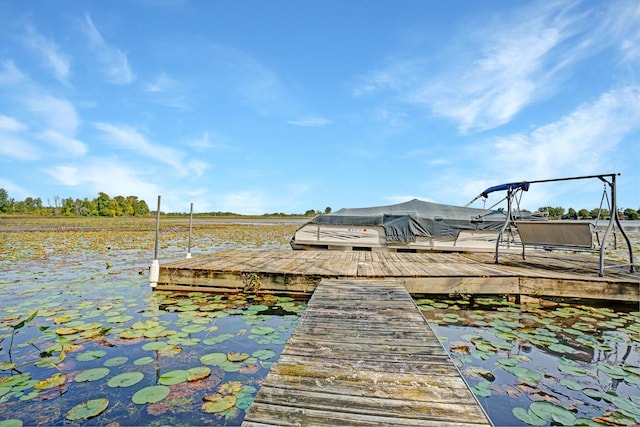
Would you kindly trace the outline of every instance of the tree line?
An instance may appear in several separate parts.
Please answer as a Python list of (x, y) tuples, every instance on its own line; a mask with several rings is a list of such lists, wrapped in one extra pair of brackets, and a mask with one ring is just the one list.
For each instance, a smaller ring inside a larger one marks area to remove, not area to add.
[(47, 207), (40, 198), (27, 197), (24, 201), (17, 201), (9, 197), (8, 193), (4, 188), (0, 188), (0, 213), (7, 214), (14, 214), (48, 216), (103, 216), (107, 217), (126, 216), (145, 216), (151, 214), (148, 206), (144, 200), (140, 200), (137, 196), (116, 196), (112, 198), (104, 192), (99, 192), (97, 197), (91, 200), (87, 198), (79, 199), (54, 197), (53, 204), (48, 200)]
[[(91, 200), (87, 198), (79, 199), (54, 197), (52, 204), (48, 199), (46, 207), (40, 198), (27, 197), (24, 201), (17, 201), (9, 197), (8, 193), (4, 188), (0, 188), (0, 214), (12, 214), (50, 216), (104, 216), (108, 217), (131, 216), (145, 216), (156, 212), (150, 210), (146, 202), (135, 196), (119, 196), (111, 197), (103, 192), (99, 192), (97, 197)], [(538, 208), (538, 212), (545, 212), (549, 219), (587, 220), (594, 219), (607, 219), (611, 216), (609, 210), (597, 208), (590, 210), (584, 208), (577, 211), (573, 208), (568, 208), (547, 206)], [(265, 217), (312, 216), (331, 213), (332, 209), (328, 206), (322, 211), (310, 209), (303, 214), (269, 213), (262, 214)], [(623, 219), (640, 220), (640, 210), (628, 208), (619, 211), (619, 216)], [(243, 216), (232, 212), (209, 212), (196, 214), (200, 216)], [(170, 215), (185, 215), (185, 213), (173, 213)]]
[[(566, 210), (562, 207), (555, 207), (547, 206), (538, 208), (538, 212), (546, 212), (549, 219), (566, 219), (570, 220), (587, 219), (609, 219), (611, 214), (609, 210), (605, 209), (597, 208), (590, 210), (584, 208), (577, 211), (573, 208)], [(621, 219), (638, 220), (640, 219), (640, 214), (637, 209), (627, 208), (623, 211), (618, 209), (618, 214)]]

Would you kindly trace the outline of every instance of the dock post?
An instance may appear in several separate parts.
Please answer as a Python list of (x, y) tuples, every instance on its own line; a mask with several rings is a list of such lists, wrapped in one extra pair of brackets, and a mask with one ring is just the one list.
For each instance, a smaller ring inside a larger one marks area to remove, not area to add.
[(189, 228), (188, 241), (188, 248), (186, 256), (187, 259), (190, 259), (192, 257), (191, 254), (191, 247), (192, 227), (193, 207), (193, 203), (191, 203), (190, 206)]
[(156, 222), (155, 241), (154, 254), (154, 258), (151, 265), (150, 270), (149, 283), (150, 281), (150, 287), (155, 288), (157, 284), (159, 276), (158, 246), (159, 240), (159, 231), (160, 215), (161, 197), (162, 196), (158, 195), (157, 203)]

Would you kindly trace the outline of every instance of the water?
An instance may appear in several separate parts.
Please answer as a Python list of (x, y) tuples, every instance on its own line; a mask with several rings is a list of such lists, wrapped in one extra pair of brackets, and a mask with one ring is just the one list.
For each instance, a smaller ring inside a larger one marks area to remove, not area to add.
[[(257, 298), (245, 295), (224, 296), (198, 293), (152, 292), (148, 286), (148, 267), (153, 254), (153, 231), (53, 231), (36, 228), (29, 233), (0, 232), (0, 421), (17, 420), (25, 425), (238, 425), (271, 364), (275, 362), (305, 306), (304, 301), (273, 297)], [(522, 418), (547, 424), (583, 420), (625, 424), (640, 422), (640, 350), (640, 315), (637, 307), (598, 307), (573, 301), (557, 305), (513, 304), (503, 300), (452, 300), (444, 298), (417, 301), (495, 425), (527, 424)], [(288, 239), (299, 224), (214, 224), (209, 227), (200, 225), (194, 230), (193, 255), (235, 248), (288, 248)], [(161, 262), (185, 257), (186, 235), (183, 230), (162, 232)], [(157, 386), (161, 395), (146, 397), (157, 402), (137, 403), (146, 389)], [(68, 419), (98, 412), (106, 399), (107, 408), (90, 418)], [(573, 418), (554, 407), (568, 408)], [(19, 325), (35, 312), (34, 319)]]

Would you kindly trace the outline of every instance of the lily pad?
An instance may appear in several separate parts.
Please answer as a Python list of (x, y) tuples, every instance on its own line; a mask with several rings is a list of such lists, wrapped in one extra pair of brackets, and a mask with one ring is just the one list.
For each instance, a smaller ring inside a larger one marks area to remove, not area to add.
[(238, 362), (243, 361), (249, 358), (249, 356), (247, 353), (239, 352), (231, 352), (227, 353), (227, 359), (232, 362)]
[(216, 394), (205, 396), (205, 402), (202, 406), (202, 411), (208, 413), (221, 413), (230, 409), (234, 407), (236, 402), (236, 396), (232, 395), (223, 396), (217, 393)]
[(227, 361), (227, 355), (224, 353), (212, 353), (204, 355), (200, 358), (200, 362), (204, 364), (205, 365), (211, 365), (218, 366)]
[(230, 334), (226, 333), (228, 334), (222, 334), (203, 340), (202, 342), (207, 345), (213, 345), (221, 343), (225, 341), (234, 337), (234, 334)]
[(104, 366), (111, 367), (119, 366), (124, 364), (128, 361), (128, 357), (122, 356), (118, 357), (116, 357), (106, 360), (103, 364)]
[(135, 366), (144, 365), (155, 362), (153, 361), (155, 360), (151, 357), (147, 356), (136, 359), (133, 363)]
[(537, 402), (533, 402), (529, 408), (532, 413), (548, 422), (553, 421), (562, 425), (574, 425), (576, 418), (572, 412), (561, 406), (545, 401), (541, 401)]
[(537, 426), (543, 426), (548, 424), (546, 420), (537, 416), (537, 415), (526, 409), (521, 407), (517, 407), (512, 409), (513, 415), (520, 420), (530, 425)]
[(38, 382), (34, 385), (34, 389), (39, 390), (44, 389), (48, 389), (60, 386), (66, 383), (66, 375), (62, 374), (55, 374), (51, 377)]
[(274, 328), (267, 326), (260, 326), (258, 327), (252, 328), (250, 332), (255, 335), (265, 335), (269, 334), (274, 333), (276, 332)]
[(92, 399), (88, 401), (75, 406), (66, 414), (66, 419), (71, 421), (91, 419), (99, 415), (104, 412), (107, 408), (109, 404), (109, 400), (105, 398), (100, 398), (96, 399)]
[(144, 378), (144, 374), (141, 372), (125, 372), (127, 373), (120, 374), (110, 379), (107, 384), (109, 387), (116, 388), (122, 388), (129, 387), (138, 383)]
[(195, 381), (200, 380), (206, 378), (211, 375), (211, 369), (207, 367), (203, 366), (199, 367), (197, 367), (191, 368), (187, 370), (187, 380), (190, 381)]
[(75, 376), (74, 381), (79, 382), (84, 382), (95, 381), (103, 378), (109, 374), (110, 370), (107, 368), (93, 368), (82, 372)]
[(149, 386), (139, 390), (132, 396), (132, 401), (137, 404), (142, 404), (155, 403), (160, 401), (164, 399), (169, 395), (170, 391), (169, 387), (162, 385), (157, 385), (153, 386)]
[(157, 383), (164, 385), (173, 385), (185, 382), (187, 382), (188, 376), (189, 375), (187, 370), (175, 370), (164, 373), (160, 376)]
[(272, 350), (268, 349), (264, 349), (262, 350), (258, 350), (253, 353), (252, 352), (252, 356), (258, 359), (263, 360), (267, 360), (272, 358), (276, 356), (276, 353)]
[(153, 341), (155, 342), (150, 342), (142, 346), (142, 349), (146, 351), (155, 351), (160, 350), (167, 346), (168, 345), (166, 342), (162, 341)]
[(76, 360), (81, 361), (88, 361), (95, 360), (102, 357), (106, 355), (108, 353), (104, 350), (91, 350), (79, 354), (76, 356)]

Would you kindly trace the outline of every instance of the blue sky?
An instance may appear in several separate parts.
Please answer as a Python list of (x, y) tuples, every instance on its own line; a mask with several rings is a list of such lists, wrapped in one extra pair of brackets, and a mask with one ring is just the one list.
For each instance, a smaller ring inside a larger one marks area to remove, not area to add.
[[(389, 204), (415, 198), (449, 204), (465, 204), (485, 188), (506, 182), (618, 172), (618, 206), (640, 209), (640, 3), (636, 1), (370, 1), (350, 0), (196, 1), (178, 0), (96, 1), (0, 0), (0, 185), (17, 201), (30, 196), (53, 202), (55, 196), (93, 199), (101, 190), (112, 196), (139, 196), (154, 209), (157, 195), (162, 195), (164, 211), (188, 211), (191, 201), (196, 212), (225, 211), (253, 214)], [(557, 206), (592, 209), (600, 204), (602, 183), (593, 181), (535, 185), (523, 198), (524, 207)]]

